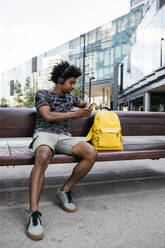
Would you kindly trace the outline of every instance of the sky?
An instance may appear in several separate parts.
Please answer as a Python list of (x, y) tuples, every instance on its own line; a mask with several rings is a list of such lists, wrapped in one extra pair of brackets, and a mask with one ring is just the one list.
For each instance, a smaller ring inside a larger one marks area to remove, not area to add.
[(58, 46), (83, 34), (107, 22), (115, 19), (129, 12), (130, 0), (103, 0), (99, 1), (93, 0), (0, 0), (0, 73), (12, 68), (29, 60), (33, 57)]

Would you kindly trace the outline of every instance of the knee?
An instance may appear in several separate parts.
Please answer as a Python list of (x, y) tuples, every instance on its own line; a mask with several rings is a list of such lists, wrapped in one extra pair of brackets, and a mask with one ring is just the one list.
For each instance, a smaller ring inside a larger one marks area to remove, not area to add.
[(96, 158), (97, 158), (97, 154), (98, 154), (96, 149), (93, 146), (86, 142), (82, 142), (78, 144), (72, 149), (73, 155), (83, 158), (84, 158), (90, 161), (91, 162), (95, 162)]
[(91, 161), (92, 162), (94, 162), (96, 160), (98, 152), (97, 151), (93, 146), (88, 143), (84, 143), (84, 145), (83, 149), (84, 147), (83, 152), (83, 157)]
[(97, 161), (96, 160), (98, 153), (96, 149), (95, 149), (92, 145), (91, 148), (88, 154), (89, 159), (93, 161)]
[(53, 153), (50, 148), (48, 149), (43, 147), (39, 147), (36, 151), (35, 158), (35, 165), (40, 168), (45, 169), (46, 169), (52, 157)]

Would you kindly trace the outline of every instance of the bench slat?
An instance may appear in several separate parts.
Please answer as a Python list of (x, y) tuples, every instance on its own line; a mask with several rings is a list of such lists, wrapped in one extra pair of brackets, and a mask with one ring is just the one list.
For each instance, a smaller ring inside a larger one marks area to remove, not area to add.
[[(109, 152), (107, 151), (98, 153), (97, 162), (110, 161), (130, 160), (143, 159), (156, 159), (165, 158), (165, 150), (147, 150), (143, 151), (127, 151)], [(0, 166), (8, 166), (23, 165), (27, 165), (34, 164), (34, 157), (30, 155), (24, 155), (18, 156), (20, 155), (13, 156), (15, 155), (12, 155), (8, 156), (0, 156)], [(68, 163), (74, 163), (79, 161), (79, 159), (75, 157), (63, 154), (56, 154), (52, 159), (51, 164)]]

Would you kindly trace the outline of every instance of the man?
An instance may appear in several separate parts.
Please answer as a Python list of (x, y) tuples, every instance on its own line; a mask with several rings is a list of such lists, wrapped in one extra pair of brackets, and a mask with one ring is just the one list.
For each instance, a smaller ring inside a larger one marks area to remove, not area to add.
[[(81, 137), (72, 137), (69, 131), (69, 126), (70, 124), (69, 119), (74, 118), (80, 118), (88, 116), (92, 113), (88, 107), (88, 103), (81, 101), (76, 97), (71, 95), (70, 94), (74, 87), (77, 79), (81, 74), (80, 69), (70, 64), (66, 61), (62, 61), (54, 66), (51, 75), (51, 80), (55, 83), (55, 87), (52, 91), (42, 90), (36, 93), (36, 99), (35, 106), (37, 110), (36, 125), (34, 131), (33, 140), (30, 146), (35, 153), (35, 164), (31, 172), (30, 179), (30, 212), (26, 232), (29, 238), (36, 240), (44, 238), (44, 234), (41, 219), (41, 214), (38, 207), (40, 195), (44, 180), (45, 171), (55, 152), (69, 154), (82, 158), (81, 161), (75, 166), (71, 175), (64, 185), (57, 189), (56, 196), (64, 210), (70, 212), (74, 212), (76, 209), (71, 196), (71, 190), (74, 185), (90, 171), (96, 159), (97, 152), (93, 146), (88, 143)], [(75, 111), (70, 111), (73, 106), (80, 107)]]

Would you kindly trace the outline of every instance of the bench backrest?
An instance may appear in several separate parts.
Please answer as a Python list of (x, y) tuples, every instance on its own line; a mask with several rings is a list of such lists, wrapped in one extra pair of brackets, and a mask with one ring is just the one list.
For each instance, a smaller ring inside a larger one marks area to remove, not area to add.
[[(119, 116), (121, 123), (123, 136), (129, 136), (152, 135), (165, 135), (165, 113), (155, 112), (134, 112), (130, 111), (126, 112), (122, 111), (115, 111)], [(31, 108), (0, 108), (0, 137), (31, 137), (33, 133), (33, 129), (35, 122), (36, 110)], [(93, 111), (91, 116), (87, 118), (81, 118), (79, 119), (75, 118), (71, 120), (71, 127), (70, 131), (73, 136), (86, 136), (89, 130), (92, 125), (93, 121), (96, 111)]]

